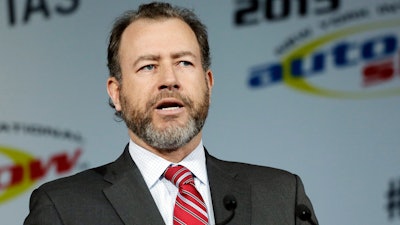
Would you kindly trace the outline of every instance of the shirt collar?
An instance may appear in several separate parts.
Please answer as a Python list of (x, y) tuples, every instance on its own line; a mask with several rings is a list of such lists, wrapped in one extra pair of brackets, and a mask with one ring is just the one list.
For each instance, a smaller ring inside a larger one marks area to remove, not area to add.
[(135, 143), (130, 139), (129, 146), (129, 151), (132, 158), (139, 169), (149, 189), (150, 189), (161, 179), (164, 172), (167, 167), (172, 164), (178, 164), (184, 166), (189, 169), (200, 182), (204, 184), (208, 183), (207, 173), (206, 166), (205, 154), (203, 146), (202, 141), (200, 141), (199, 145), (186, 157), (179, 163), (174, 163), (170, 162), (159, 156), (141, 147)]

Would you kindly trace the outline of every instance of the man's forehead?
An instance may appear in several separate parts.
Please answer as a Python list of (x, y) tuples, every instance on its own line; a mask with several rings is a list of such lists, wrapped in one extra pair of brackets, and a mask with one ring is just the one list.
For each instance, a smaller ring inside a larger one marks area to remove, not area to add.
[(143, 30), (144, 29), (150, 29), (154, 27), (160, 28), (168, 26), (180, 26), (180, 29), (184, 29), (190, 31), (194, 33), (191, 27), (183, 20), (179, 18), (157, 18), (153, 19), (147, 18), (141, 18), (133, 21), (127, 26), (123, 32), (123, 34), (129, 32), (133, 30), (139, 29)]
[[(183, 20), (173, 18), (175, 19), (161, 20), (140, 19), (132, 23), (127, 27), (122, 35), (120, 47), (121, 52), (124, 52), (124, 49), (130, 51), (130, 49), (135, 49), (141, 52), (135, 52), (139, 57), (142, 55), (157, 55), (161, 56), (162, 54), (174, 57), (187, 56), (196, 57), (201, 54), (199, 44), (196, 36), (190, 27)], [(132, 55), (132, 52), (128, 53)]]

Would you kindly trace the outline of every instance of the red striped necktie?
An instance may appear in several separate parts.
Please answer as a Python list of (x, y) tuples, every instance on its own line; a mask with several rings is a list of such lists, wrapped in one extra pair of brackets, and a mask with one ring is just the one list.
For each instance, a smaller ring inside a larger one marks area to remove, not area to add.
[(186, 168), (182, 166), (178, 165), (179, 166), (172, 166), (168, 167), (164, 174), (165, 178), (171, 181), (179, 190), (176, 199), (174, 208), (173, 223), (175, 225), (201, 225), (208, 224), (208, 219), (206, 206), (203, 199), (200, 194), (197, 190), (195, 186), (193, 176), (191, 172)]

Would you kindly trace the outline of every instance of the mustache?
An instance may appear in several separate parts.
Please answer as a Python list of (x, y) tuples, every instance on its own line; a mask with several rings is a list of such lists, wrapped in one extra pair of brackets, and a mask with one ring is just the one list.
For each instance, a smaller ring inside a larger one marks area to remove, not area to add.
[(147, 109), (152, 108), (160, 101), (165, 98), (175, 98), (183, 102), (184, 106), (187, 107), (193, 106), (193, 101), (187, 96), (181, 94), (175, 91), (170, 91), (166, 92), (161, 92), (155, 96), (150, 99), (147, 104)]

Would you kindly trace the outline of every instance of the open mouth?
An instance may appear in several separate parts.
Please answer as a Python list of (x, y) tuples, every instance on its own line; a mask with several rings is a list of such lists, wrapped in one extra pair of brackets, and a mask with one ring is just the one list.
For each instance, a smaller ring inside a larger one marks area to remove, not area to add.
[(159, 110), (167, 111), (168, 110), (176, 110), (180, 108), (184, 107), (183, 103), (177, 100), (173, 100), (169, 99), (171, 100), (163, 100), (157, 104), (156, 109)]

